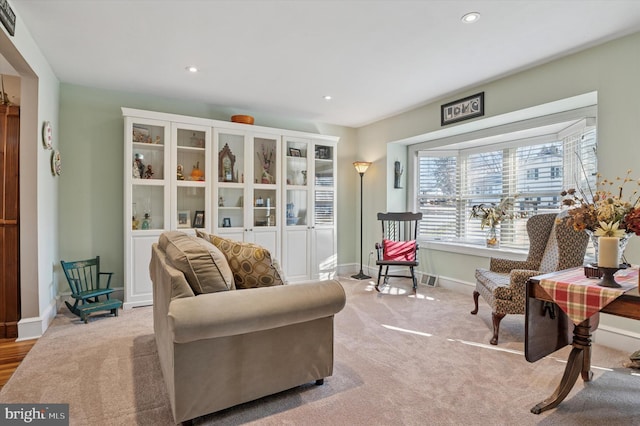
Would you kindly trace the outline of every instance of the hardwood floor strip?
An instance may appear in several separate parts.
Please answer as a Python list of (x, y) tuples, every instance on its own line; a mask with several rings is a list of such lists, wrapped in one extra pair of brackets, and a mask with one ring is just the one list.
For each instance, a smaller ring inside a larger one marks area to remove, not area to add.
[(0, 339), (0, 389), (7, 383), (13, 373), (18, 367), (24, 358), (36, 342), (37, 339), (28, 340), (17, 342), (13, 339)]

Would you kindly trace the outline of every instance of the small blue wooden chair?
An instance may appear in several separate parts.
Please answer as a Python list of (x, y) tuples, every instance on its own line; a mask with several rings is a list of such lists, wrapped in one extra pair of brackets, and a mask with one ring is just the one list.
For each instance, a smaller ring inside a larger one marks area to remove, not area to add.
[(85, 260), (67, 262), (62, 260), (60, 261), (68, 283), (71, 289), (71, 297), (76, 300), (72, 306), (67, 300), (66, 305), (72, 313), (80, 317), (83, 322), (87, 323), (89, 314), (100, 311), (110, 311), (114, 316), (118, 316), (118, 310), (122, 305), (122, 301), (110, 297), (111, 293), (115, 290), (110, 288), (113, 272), (100, 272), (100, 256), (94, 258)]

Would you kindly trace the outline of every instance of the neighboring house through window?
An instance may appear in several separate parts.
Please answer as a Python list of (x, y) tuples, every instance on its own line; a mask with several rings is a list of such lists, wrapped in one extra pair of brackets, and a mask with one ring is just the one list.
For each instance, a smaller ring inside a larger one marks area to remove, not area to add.
[(464, 141), (459, 137), (451, 144), (431, 144), (439, 146), (427, 149), (424, 143), (413, 145), (417, 158), (417, 176), (414, 190), (416, 209), (424, 214), (420, 227), (420, 237), (427, 240), (471, 244), (484, 244), (485, 230), (480, 229), (480, 219), (469, 219), (472, 206), (483, 203), (487, 204), (498, 203), (505, 197), (515, 197), (514, 211), (516, 218), (512, 221), (503, 222), (499, 227), (502, 248), (527, 249), (529, 244), (526, 229), (526, 218), (539, 213), (560, 212), (561, 190), (573, 187), (585, 187), (588, 181), (594, 188), (597, 169), (596, 151), (597, 147), (595, 120), (595, 106), (580, 112), (585, 115), (563, 121), (566, 117), (547, 118), (551, 124), (540, 124), (540, 120), (535, 120), (537, 127), (523, 122), (523, 129), (489, 138), (470, 133)]

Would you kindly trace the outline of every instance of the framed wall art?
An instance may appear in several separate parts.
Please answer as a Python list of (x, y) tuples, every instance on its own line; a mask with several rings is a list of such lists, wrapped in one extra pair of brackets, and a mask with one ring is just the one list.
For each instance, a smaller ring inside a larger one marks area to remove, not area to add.
[(441, 126), (485, 115), (484, 114), (484, 92), (483, 92), (461, 99), (445, 104), (441, 106)]

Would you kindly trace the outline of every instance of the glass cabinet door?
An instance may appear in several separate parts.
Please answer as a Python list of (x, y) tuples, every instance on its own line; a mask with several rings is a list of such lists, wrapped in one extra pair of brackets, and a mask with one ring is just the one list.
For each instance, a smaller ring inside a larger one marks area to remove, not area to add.
[(217, 145), (216, 149), (218, 154), (218, 182), (223, 183), (244, 183), (245, 179), (245, 134), (220, 131), (217, 134)]
[(143, 230), (164, 229), (165, 225), (166, 170), (168, 150), (167, 146), (168, 140), (168, 127), (165, 123), (143, 120), (127, 120), (130, 127), (130, 139), (131, 149), (130, 153), (131, 175), (131, 204), (130, 208), (131, 216), (131, 230)]
[(209, 195), (206, 189), (206, 183), (210, 176), (211, 165), (207, 154), (210, 143), (211, 128), (188, 125), (174, 124), (172, 136), (175, 142), (175, 154), (172, 158), (172, 179), (175, 183), (175, 209), (172, 229), (181, 228), (204, 228), (210, 219), (207, 210)]
[(252, 224), (254, 228), (274, 228), (278, 226), (278, 209), (279, 205), (278, 194), (279, 175), (278, 146), (278, 138), (270, 136), (260, 136), (252, 135), (253, 159), (253, 172), (252, 197), (253, 201)]
[[(217, 207), (215, 228), (225, 228), (227, 232), (242, 233), (245, 227), (245, 196), (245, 176), (247, 172), (247, 163), (246, 152), (247, 138), (243, 132), (238, 132), (222, 129), (216, 129), (214, 138), (215, 144), (213, 155), (216, 159), (217, 169), (217, 181), (216, 190), (217, 200), (213, 200)], [(248, 180), (252, 176), (246, 176)]]
[(322, 225), (333, 226), (335, 213), (334, 205), (335, 199), (334, 182), (334, 147), (329, 145), (315, 144), (314, 171), (314, 183), (315, 187), (314, 194), (314, 225)]
[(286, 180), (286, 195), (285, 224), (287, 227), (298, 226), (306, 226), (310, 224), (309, 209), (309, 190), (310, 186), (309, 181), (311, 177), (309, 174), (309, 153), (310, 141), (301, 139), (287, 138), (284, 144), (285, 154), (284, 158), (286, 163), (284, 172)]

